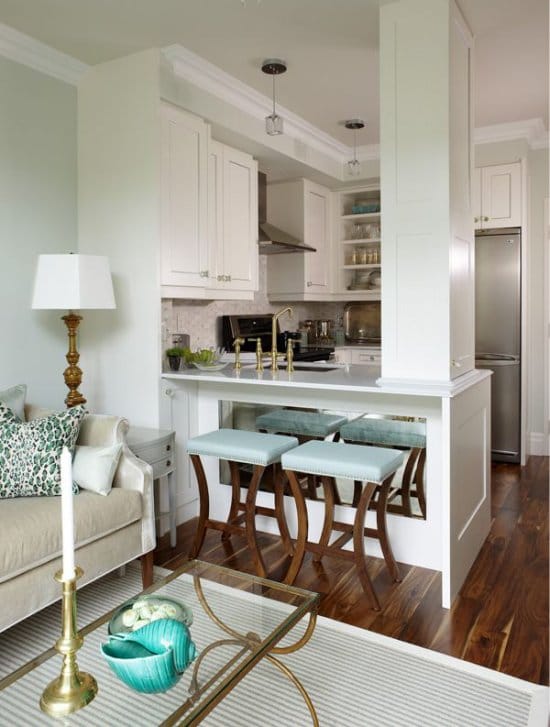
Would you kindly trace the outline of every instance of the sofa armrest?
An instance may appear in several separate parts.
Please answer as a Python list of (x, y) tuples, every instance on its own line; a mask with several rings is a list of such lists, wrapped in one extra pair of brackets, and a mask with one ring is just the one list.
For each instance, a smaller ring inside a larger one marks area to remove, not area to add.
[(138, 458), (128, 447), (124, 438), (120, 460), (113, 481), (113, 487), (139, 491), (142, 497), (143, 516), (142, 521), (142, 540), (143, 554), (155, 549), (156, 543), (154, 507), (153, 474), (152, 466)]

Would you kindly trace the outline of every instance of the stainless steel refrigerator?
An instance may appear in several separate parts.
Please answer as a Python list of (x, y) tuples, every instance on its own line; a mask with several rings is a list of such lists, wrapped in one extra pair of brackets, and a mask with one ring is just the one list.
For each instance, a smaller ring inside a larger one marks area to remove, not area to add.
[(521, 228), (502, 229), (477, 231), (475, 241), (475, 314), (476, 369), (492, 369), (491, 394), (492, 459), (500, 461), (519, 462), (521, 440)]

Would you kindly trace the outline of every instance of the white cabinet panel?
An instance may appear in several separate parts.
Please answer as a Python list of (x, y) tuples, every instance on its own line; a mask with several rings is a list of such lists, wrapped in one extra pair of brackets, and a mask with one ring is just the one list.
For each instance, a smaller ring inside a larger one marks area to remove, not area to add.
[(257, 162), (249, 155), (226, 146), (223, 155), (223, 265), (224, 275), (228, 277), (230, 288), (241, 290), (258, 290), (258, 241), (257, 204)]
[(305, 264), (306, 288), (314, 288), (323, 292), (329, 291), (330, 227), (330, 192), (324, 188), (306, 181), (304, 186), (305, 200), (304, 220), (305, 232), (304, 239), (316, 249), (316, 253), (304, 255)]
[(161, 285), (204, 286), (208, 273), (207, 221), (207, 149), (208, 127), (201, 119), (173, 106), (162, 105), (161, 169)]
[(474, 198), (474, 221), (477, 229), (512, 227), (521, 226), (522, 188), (521, 162), (515, 162), (510, 164), (494, 165), (475, 169), (473, 190)]
[(210, 285), (215, 297), (223, 297), (223, 291), (257, 291), (258, 280), (257, 211), (257, 163), (251, 156), (215, 141), (211, 141), (209, 147), (208, 218), (208, 241), (210, 253)]
[(268, 221), (314, 248), (316, 252), (280, 254), (268, 256), (267, 269), (267, 284), (268, 296), (272, 301), (331, 300), (332, 257), (331, 252), (331, 192), (326, 188), (304, 179), (289, 182), (277, 183), (267, 186), (267, 217)]

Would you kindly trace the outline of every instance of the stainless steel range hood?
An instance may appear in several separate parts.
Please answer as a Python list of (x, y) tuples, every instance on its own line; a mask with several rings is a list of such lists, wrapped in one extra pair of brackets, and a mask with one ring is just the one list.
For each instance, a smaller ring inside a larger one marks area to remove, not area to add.
[(259, 230), (258, 241), (260, 254), (282, 254), (293, 253), (316, 252), (316, 249), (303, 243), (303, 242), (282, 230), (267, 222), (267, 187), (266, 174), (258, 172), (258, 200), (259, 210), (258, 214), (259, 226)]

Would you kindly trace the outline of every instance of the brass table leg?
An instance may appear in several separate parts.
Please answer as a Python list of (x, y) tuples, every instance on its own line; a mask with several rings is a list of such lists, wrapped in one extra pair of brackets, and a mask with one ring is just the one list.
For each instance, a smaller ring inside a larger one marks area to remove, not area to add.
[[(243, 647), (228, 664), (236, 663), (248, 651), (253, 651), (261, 642), (260, 636), (252, 632), (245, 635), (239, 633), (223, 622), (213, 611), (207, 601), (203, 591), (199, 576), (194, 576), (194, 587), (200, 602), (207, 615), (215, 624), (233, 638), (227, 639), (221, 639), (208, 645), (195, 662), (192, 679), (189, 689), (192, 701), (196, 701), (200, 694), (204, 693), (217, 678), (218, 674), (214, 675), (206, 684), (200, 687), (198, 680), (198, 671), (207, 654), (220, 646), (235, 645)], [(312, 611), (309, 615), (309, 621), (303, 636), (293, 644), (281, 647), (273, 646), (265, 656), (267, 660), (278, 668), (284, 676), (292, 682), (304, 700), (312, 719), (313, 727), (319, 727), (319, 722), (314, 705), (306, 690), (300, 681), (290, 669), (272, 655), (291, 653), (301, 648), (311, 639), (316, 623), (317, 613)]]

